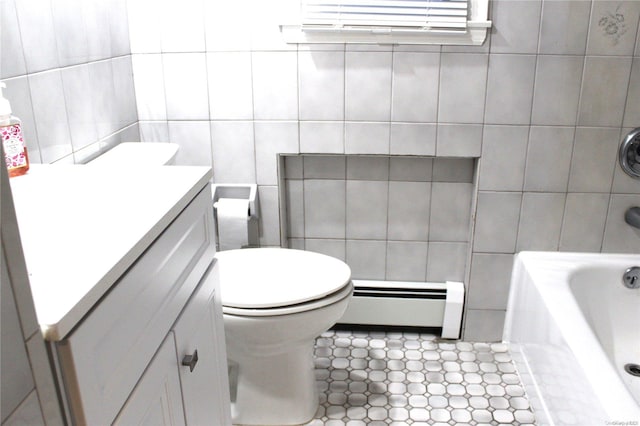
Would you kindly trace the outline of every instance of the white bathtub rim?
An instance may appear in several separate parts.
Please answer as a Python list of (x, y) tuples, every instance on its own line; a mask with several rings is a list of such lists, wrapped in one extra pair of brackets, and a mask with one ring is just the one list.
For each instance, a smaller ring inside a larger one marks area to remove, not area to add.
[[(597, 264), (609, 264), (613, 260), (628, 267), (640, 263), (640, 256), (627, 254), (564, 253), (554, 252), (521, 252), (516, 255), (514, 264), (513, 279), (519, 279), (528, 276), (534, 284), (537, 292), (544, 301), (547, 312), (557, 324), (572, 324), (571, 330), (558, 326), (560, 332), (573, 352), (591, 355), (575, 357), (582, 370), (591, 373), (585, 375), (593, 390), (598, 397), (605, 412), (614, 420), (640, 420), (640, 409), (605, 352), (601, 347), (597, 337), (586, 322), (573, 320), (573, 318), (583, 318), (583, 313), (571, 293), (569, 282), (572, 274), (580, 268)], [(511, 343), (512, 310), (508, 308), (503, 339), (506, 343)], [(509, 307), (515, 302), (517, 289), (512, 288), (509, 297)], [(558, 282), (566, 283), (562, 286), (552, 285)]]

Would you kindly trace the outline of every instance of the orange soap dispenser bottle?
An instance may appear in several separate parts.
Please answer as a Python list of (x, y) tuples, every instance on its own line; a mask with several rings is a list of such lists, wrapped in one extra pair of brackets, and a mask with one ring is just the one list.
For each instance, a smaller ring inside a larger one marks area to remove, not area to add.
[(6, 87), (5, 83), (0, 82), (0, 136), (6, 164), (9, 176), (12, 177), (23, 175), (29, 170), (29, 160), (26, 145), (23, 136), (21, 122), (17, 117), (13, 116), (9, 101), (3, 97), (2, 88)]

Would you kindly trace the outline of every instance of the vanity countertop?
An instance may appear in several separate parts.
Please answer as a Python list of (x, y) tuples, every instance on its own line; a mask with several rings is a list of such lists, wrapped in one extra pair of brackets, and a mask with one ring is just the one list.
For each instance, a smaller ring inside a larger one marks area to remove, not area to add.
[(10, 179), (27, 268), (38, 321), (45, 339), (52, 341), (63, 339), (135, 261), (208, 183), (211, 178), (211, 169), (206, 167), (158, 166), (122, 171), (82, 165), (32, 165), (28, 174)]

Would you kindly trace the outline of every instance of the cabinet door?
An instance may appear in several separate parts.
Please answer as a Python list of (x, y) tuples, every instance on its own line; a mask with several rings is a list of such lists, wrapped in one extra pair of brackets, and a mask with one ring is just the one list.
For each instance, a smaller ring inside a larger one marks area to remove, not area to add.
[(181, 395), (180, 380), (177, 365), (174, 334), (170, 332), (115, 420), (114, 425), (129, 426), (145, 425), (150, 426), (170, 426), (185, 425), (184, 412)]
[[(188, 425), (216, 425), (223, 426), (231, 424), (228, 379), (226, 365), (226, 354), (221, 309), (217, 297), (220, 292), (215, 290), (219, 283), (218, 268), (214, 262), (174, 327), (178, 360), (181, 364), (179, 371), (181, 381), (186, 420)], [(190, 366), (186, 364), (192, 359), (197, 350), (198, 361)]]

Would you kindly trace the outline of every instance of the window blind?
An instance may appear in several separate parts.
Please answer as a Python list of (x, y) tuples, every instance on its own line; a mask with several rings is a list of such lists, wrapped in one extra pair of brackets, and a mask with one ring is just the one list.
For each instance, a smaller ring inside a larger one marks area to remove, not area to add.
[(488, 8), (489, 0), (289, 0), (295, 9), (288, 21), (280, 26), (284, 40), (288, 43), (362, 43), (397, 44), (482, 45), (492, 22), (488, 18)]
[(394, 30), (406, 31), (415, 30), (422, 31), (432, 29), (464, 30), (467, 26), (468, 0), (345, 0), (341, 1), (301, 0), (302, 30), (309, 30), (320, 29), (347, 30), (351, 29), (390, 32)]

